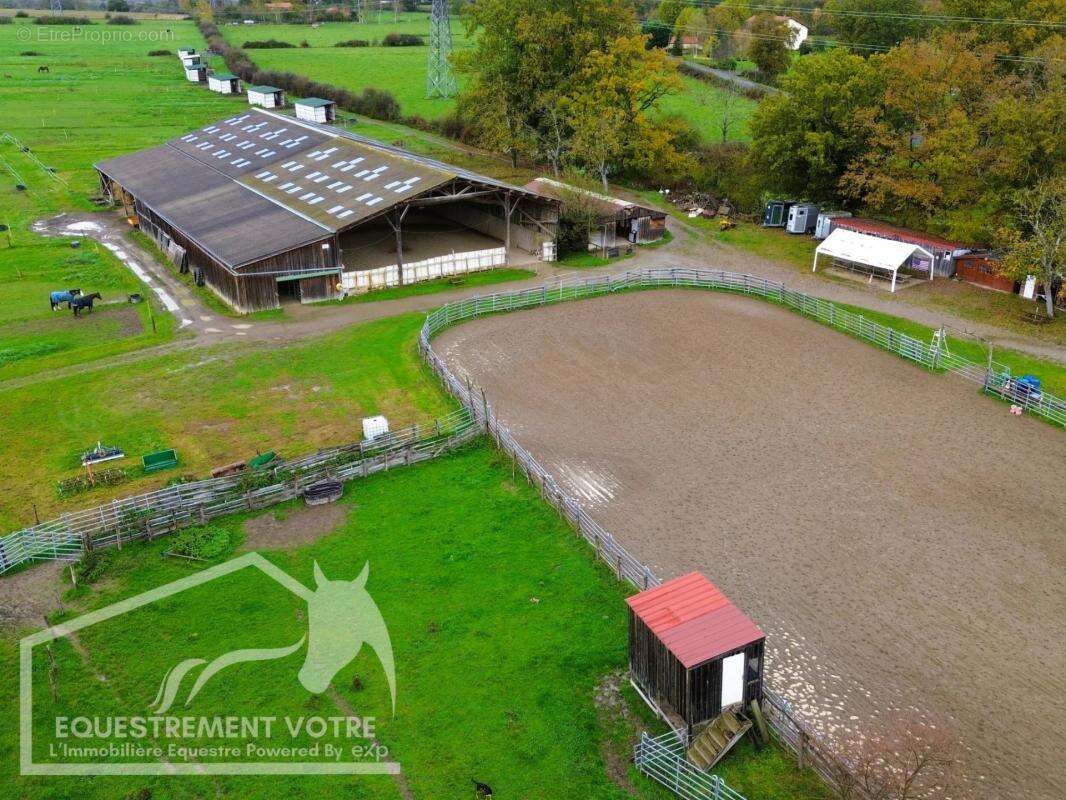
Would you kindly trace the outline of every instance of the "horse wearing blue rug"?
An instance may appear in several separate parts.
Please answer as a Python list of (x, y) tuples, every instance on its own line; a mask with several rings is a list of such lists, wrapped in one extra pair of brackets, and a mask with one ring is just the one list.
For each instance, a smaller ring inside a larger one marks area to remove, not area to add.
[(81, 289), (70, 289), (61, 291), (54, 291), (50, 293), (50, 302), (52, 311), (56, 311), (62, 303), (66, 303), (69, 310), (73, 301), (76, 297), (81, 295)]

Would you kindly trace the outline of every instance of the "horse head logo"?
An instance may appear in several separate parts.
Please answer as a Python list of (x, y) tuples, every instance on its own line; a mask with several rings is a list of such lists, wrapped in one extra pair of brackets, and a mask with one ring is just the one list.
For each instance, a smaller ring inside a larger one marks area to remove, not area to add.
[(373, 649), (384, 669), (389, 685), (394, 715), (396, 699), (394, 660), (388, 630), (376, 604), (365, 588), (369, 572), (369, 564), (365, 565), (359, 576), (354, 581), (328, 580), (316, 561), (313, 566), (315, 589), (311, 591), (271, 564), (266, 572), (305, 599), (308, 605), (308, 632), (293, 644), (278, 648), (257, 648), (231, 651), (209, 662), (201, 658), (187, 659), (174, 666), (164, 677), (150, 709), (156, 714), (165, 714), (174, 702), (184, 677), (197, 667), (207, 664), (196, 680), (185, 701), (186, 707), (215, 674), (234, 664), (284, 658), (294, 653), (307, 641), (307, 654), (296, 678), (310, 693), (319, 694), (328, 688), (336, 674), (356, 657), (365, 643)]

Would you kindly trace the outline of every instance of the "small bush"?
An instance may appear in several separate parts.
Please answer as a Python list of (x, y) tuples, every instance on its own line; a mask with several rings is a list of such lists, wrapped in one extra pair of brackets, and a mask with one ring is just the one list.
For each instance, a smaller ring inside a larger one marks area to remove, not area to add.
[(28, 18), (28, 13), (24, 10), (20, 10), (16, 12), (14, 16), (17, 18)]
[(73, 567), (78, 584), (87, 583), (93, 583), (106, 575), (114, 564), (116, 560), (116, 550), (93, 550), (86, 553), (81, 558)]
[(130, 16), (122, 14), (116, 14), (108, 19), (107, 24), (112, 25), (135, 25), (139, 24), (137, 20)]
[(370, 42), (362, 39), (353, 39), (349, 40), (341, 41), (334, 44), (335, 47), (366, 47), (370, 46)]
[(420, 46), (424, 45), (424, 38), (420, 35), (405, 33), (398, 33), (394, 32), (386, 35), (382, 40), (381, 45), (387, 47), (416, 46)]
[(310, 46), (308, 41), (306, 40), (302, 40), (299, 45), (300, 48), (309, 48)]
[(244, 42), (242, 46), (245, 49), (277, 49), (292, 48), (296, 47), (292, 43), (274, 39), (258, 40)]
[(61, 25), (84, 26), (93, 24), (89, 18), (76, 16), (43, 16), (35, 18), (34, 22), (38, 25)]
[(12, 24), (13, 21), (11, 17), (7, 16), (0, 16), (0, 25), (8, 24)]
[(147, 56), (151, 57), (168, 56), (172, 56), (173, 52), (165, 49), (158, 49), (156, 50), (152, 50), (147, 53)]
[(226, 553), (230, 548), (230, 534), (225, 530), (209, 526), (197, 526), (183, 531), (177, 534), (168, 550), (172, 553), (196, 559), (207, 560), (213, 559)]
[(22, 51), (19, 56), (33, 57), (45, 55), (42, 52), (29, 50), (30, 51)]

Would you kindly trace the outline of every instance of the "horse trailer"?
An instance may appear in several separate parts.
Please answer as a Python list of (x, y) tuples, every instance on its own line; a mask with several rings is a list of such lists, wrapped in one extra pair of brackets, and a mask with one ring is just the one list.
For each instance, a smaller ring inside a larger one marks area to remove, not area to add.
[(814, 230), (813, 238), (820, 240), (827, 238), (831, 233), (834, 226), (834, 220), (842, 218), (847, 218), (852, 216), (851, 212), (837, 211), (826, 211), (818, 214)]
[(793, 234), (807, 234), (814, 230), (819, 212), (818, 206), (804, 203), (797, 203), (790, 208), (788, 213), (786, 231)]
[(765, 205), (762, 227), (785, 227), (789, 210), (795, 203), (795, 201), (787, 200), (771, 200)]

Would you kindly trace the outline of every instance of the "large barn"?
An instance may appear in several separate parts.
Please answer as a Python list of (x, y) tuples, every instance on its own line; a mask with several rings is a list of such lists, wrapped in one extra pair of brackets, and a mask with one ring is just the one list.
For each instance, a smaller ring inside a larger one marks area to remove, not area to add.
[(103, 189), (183, 269), (191, 270), (238, 312), (275, 308), (285, 301), (311, 302), (385, 286), (554, 257), (559, 211), (557, 200), (328, 126), (256, 108), (172, 139), (161, 146), (97, 163)]

